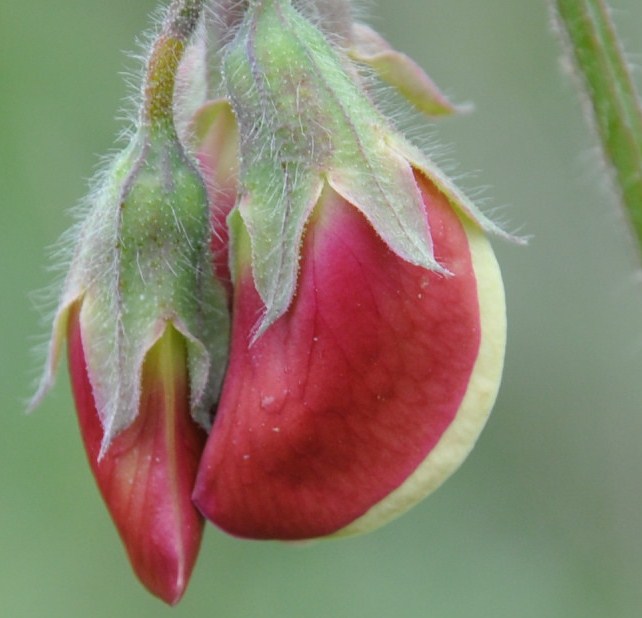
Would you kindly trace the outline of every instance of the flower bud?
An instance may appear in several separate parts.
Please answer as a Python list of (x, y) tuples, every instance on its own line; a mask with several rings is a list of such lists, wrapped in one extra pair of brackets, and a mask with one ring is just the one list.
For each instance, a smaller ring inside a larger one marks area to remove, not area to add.
[(185, 587), (198, 550), (202, 525), (189, 499), (203, 441), (222, 378), (227, 348), (228, 321), (224, 291), (212, 273), (207, 198), (202, 180), (173, 135), (165, 131), (141, 129), (109, 171), (84, 224), (56, 316), (49, 365), (42, 385), (45, 389), (54, 371), (61, 339), (68, 331), (70, 368), (81, 429), (94, 474), (138, 574), (151, 591), (170, 602), (176, 601)]
[(223, 60), (226, 89), (239, 126), (240, 171), (238, 204), (229, 218), (231, 264), (234, 287), (230, 359), (216, 416), (202, 459), (194, 492), (194, 501), (207, 518), (233, 535), (255, 538), (299, 539), (367, 531), (398, 515), (438, 486), (464, 460), (484, 424), (497, 393), (503, 361), (505, 329), (503, 288), (498, 268), (483, 230), (503, 233), (476, 208), (431, 161), (398, 134), (365, 94), (348, 57), (287, 0), (252, 1)]
[(135, 572), (149, 591), (171, 604), (175, 604), (184, 592), (197, 556), (204, 522), (191, 503), (190, 496), (200, 456), (206, 436), (205, 431), (191, 418), (189, 408), (189, 383), (185, 339), (170, 325), (148, 352), (143, 365), (140, 403), (135, 420), (115, 437), (103, 457), (99, 456), (104, 433), (87, 373), (78, 306), (72, 306), (68, 326), (69, 368), (80, 428), (92, 471), (124, 544)]
[(106, 171), (91, 198), (91, 208), (82, 224), (56, 315), (46, 371), (34, 402), (38, 401), (52, 381), (63, 339), (67, 337), (70, 372), (81, 432), (96, 481), (127, 550), (136, 573), (149, 590), (169, 603), (176, 603), (185, 589), (198, 552), (202, 533), (202, 518), (189, 500), (197, 467), (226, 363), (229, 325), (225, 291), (214, 275), (210, 245), (209, 204), (201, 175), (179, 141), (174, 124), (173, 99), (175, 76), (185, 42), (195, 26), (201, 4), (193, 0), (176, 1), (170, 8), (164, 27), (156, 40), (148, 61), (139, 123), (128, 144)]

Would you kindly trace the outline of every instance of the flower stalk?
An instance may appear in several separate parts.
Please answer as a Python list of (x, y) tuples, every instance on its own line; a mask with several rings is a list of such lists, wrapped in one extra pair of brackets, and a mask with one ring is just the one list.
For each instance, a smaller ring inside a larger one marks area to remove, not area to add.
[(639, 246), (642, 252), (642, 108), (606, 0), (555, 0), (554, 13), (566, 53), (575, 69), (584, 97), (585, 108), (598, 134), (603, 155), (612, 173), (616, 189)]
[(203, 0), (175, 0), (170, 7), (161, 32), (156, 39), (147, 62), (144, 84), (144, 103), (142, 109), (143, 121), (152, 126), (161, 124), (173, 126), (174, 122), (173, 108), (175, 85), (178, 68), (184, 54), (186, 46), (198, 23), (203, 5)]

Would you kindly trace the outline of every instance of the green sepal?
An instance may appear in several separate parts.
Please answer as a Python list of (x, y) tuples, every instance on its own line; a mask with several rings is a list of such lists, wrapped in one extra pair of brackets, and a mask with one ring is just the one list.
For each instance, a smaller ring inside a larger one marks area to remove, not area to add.
[(390, 147), (385, 138), (393, 130), (360, 88), (348, 58), (339, 55), (322, 34), (286, 0), (267, 0), (251, 5), (223, 60), (226, 89), (239, 124), (241, 160), (239, 210), (252, 241), (252, 270), (257, 289), (265, 305), (265, 314), (257, 326), (256, 337), (287, 310), (295, 291), (300, 246), (304, 228), (325, 183), (360, 210), (391, 249), (405, 260), (432, 270), (445, 272), (435, 259), (423, 202), (411, 166)]
[(403, 97), (421, 112), (432, 117), (442, 116), (471, 111), (471, 104), (457, 105), (453, 104), (421, 67), (409, 56), (392, 48), (387, 41), (367, 25), (355, 22), (352, 27), (349, 55), (356, 61), (371, 68), (380, 79), (397, 90)]
[(410, 163), (413, 168), (422, 174), (436, 186), (454, 208), (465, 215), (485, 232), (498, 236), (517, 244), (527, 244), (527, 238), (512, 234), (499, 225), (482, 212), (464, 192), (422, 151), (399, 134), (392, 133), (387, 136), (387, 142), (393, 150)]
[(142, 127), (104, 175), (100, 189), (93, 195), (93, 206), (83, 225), (56, 317), (48, 365), (38, 397), (45, 390), (53, 373), (70, 305), (81, 302), (80, 321), (84, 353), (95, 402), (104, 430), (101, 455), (105, 452), (113, 438), (136, 418), (140, 399), (142, 367), (147, 353), (170, 324), (185, 337), (190, 382), (191, 414), (204, 427), (209, 427), (211, 409), (217, 398), (227, 357), (229, 322), (224, 291), (213, 275), (209, 245), (209, 211), (205, 189), (199, 173), (183, 151), (172, 128)]

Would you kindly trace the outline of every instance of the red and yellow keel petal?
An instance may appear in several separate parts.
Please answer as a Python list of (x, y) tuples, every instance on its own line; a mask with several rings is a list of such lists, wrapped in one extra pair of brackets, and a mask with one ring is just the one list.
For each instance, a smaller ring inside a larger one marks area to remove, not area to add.
[[(501, 380), (506, 342), (506, 323), (504, 289), (500, 270), (492, 248), (485, 235), (467, 219), (462, 218), (461, 223), (468, 239), (470, 256), (476, 279), (480, 329), (479, 349), (465, 393), (454, 418), (433, 449), (403, 484), (357, 519), (334, 535), (343, 536), (365, 533), (386, 523), (404, 513), (440, 486), (461, 464), (469, 454), (486, 422), (496, 399)], [(430, 193), (430, 186), (424, 182), (421, 187), (425, 195)]]
[(449, 277), (412, 265), (392, 253), (361, 214), (330, 189), (326, 189), (308, 227), (303, 244), (297, 292), (291, 307), (252, 346), (248, 345), (263, 306), (255, 288), (248, 259), (237, 269), (230, 361), (216, 417), (199, 469), (194, 494), (195, 503), (209, 520), (234, 535), (252, 538), (302, 539), (370, 530), (395, 516), (435, 488), (459, 465), (473, 444), (486, 419), (497, 390), (503, 361), (504, 305), (501, 278), (488, 243), (476, 227), (460, 219), (442, 195), (428, 182), (418, 177), (426, 207), (437, 261), (452, 273)]
[(68, 350), (71, 379), (81, 433), (91, 467), (101, 493), (124, 544), (135, 572), (144, 585), (154, 594), (171, 605), (179, 601), (186, 587), (199, 550), (203, 527), (203, 519), (193, 505), (190, 498), (200, 456), (205, 440), (205, 434), (190, 417), (188, 381), (185, 344), (181, 335), (170, 324), (148, 353), (143, 366), (142, 391), (138, 415), (133, 423), (115, 437), (103, 457), (99, 459), (103, 430), (95, 405), (86, 367), (79, 316), (79, 306), (74, 306), (70, 316), (68, 331)]

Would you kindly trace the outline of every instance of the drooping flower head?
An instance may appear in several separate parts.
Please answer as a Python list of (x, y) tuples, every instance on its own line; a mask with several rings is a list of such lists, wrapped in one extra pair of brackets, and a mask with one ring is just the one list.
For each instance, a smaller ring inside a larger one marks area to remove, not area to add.
[[(153, 593), (174, 604), (185, 590), (201, 541), (203, 516), (227, 532), (247, 538), (304, 539), (367, 532), (400, 514), (436, 488), (459, 466), (472, 447), (492, 407), (501, 377), (505, 339), (504, 297), (500, 273), (485, 232), (507, 235), (479, 211), (426, 154), (412, 145), (372, 100), (363, 67), (399, 92), (419, 111), (434, 117), (458, 111), (419, 66), (368, 27), (353, 21), (348, 0), (216, 0), (202, 22), (202, 0), (174, 0), (148, 58), (139, 120), (128, 144), (102, 176), (81, 229), (55, 318), (48, 363), (36, 401), (52, 382), (62, 342), (66, 339), (73, 391), (82, 435), (94, 475), (138, 576)], [(180, 63), (191, 40), (187, 61)]]
[(250, 2), (222, 59), (223, 83), (238, 125), (240, 166), (237, 203), (228, 220), (233, 291), (233, 320), (230, 360), (217, 413), (201, 463), (194, 493), (195, 503), (211, 521), (232, 533), (243, 537), (297, 539), (364, 531), (384, 523), (434, 489), (461, 463), (473, 444), (492, 406), (501, 376), (505, 330), (503, 290), (499, 271), (483, 231), (503, 233), (479, 211), (428, 158), (399, 134), (366, 94), (352, 59), (365, 62), (423, 111), (446, 113), (450, 104), (415, 64), (362, 25), (342, 23), (341, 47), (311, 21), (303, 4), (284, 0), (258, 0)]
[(175, 77), (182, 54), (199, 17), (202, 2), (187, 0), (172, 4), (148, 59), (139, 120), (128, 144), (103, 174), (80, 232), (55, 318), (48, 363), (37, 401), (52, 381), (62, 341), (67, 338), (70, 372), (81, 431), (93, 473), (139, 577), (151, 591), (170, 603), (176, 602), (184, 590), (196, 558), (202, 532), (202, 518), (189, 500), (196, 470), (221, 383), (227, 353), (228, 319), (224, 290), (214, 276), (210, 246), (209, 206), (201, 174), (179, 141), (174, 124), (173, 101)]

